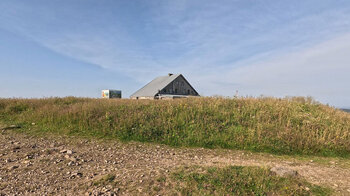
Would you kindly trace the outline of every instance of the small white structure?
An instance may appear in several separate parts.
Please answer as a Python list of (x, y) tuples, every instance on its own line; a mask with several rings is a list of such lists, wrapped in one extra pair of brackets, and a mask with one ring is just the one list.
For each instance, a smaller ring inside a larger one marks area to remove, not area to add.
[(110, 99), (111, 98), (121, 98), (122, 96), (121, 90), (113, 90), (110, 89), (106, 90), (102, 90), (102, 98), (106, 98)]

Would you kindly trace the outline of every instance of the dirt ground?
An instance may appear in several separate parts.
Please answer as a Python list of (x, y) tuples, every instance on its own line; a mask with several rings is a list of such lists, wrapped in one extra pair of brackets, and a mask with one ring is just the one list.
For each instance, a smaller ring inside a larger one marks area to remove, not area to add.
[[(204, 166), (216, 166), (220, 167), (230, 165), (273, 167), (278, 166), (289, 168), (298, 172), (301, 177), (314, 184), (325, 185), (334, 189), (336, 195), (350, 195), (350, 164), (349, 160), (326, 158), (313, 158), (305, 158), (283, 157), (260, 153), (255, 153), (233, 150), (215, 150), (199, 148), (174, 148), (162, 145), (137, 143), (137, 142), (124, 143), (117, 141), (107, 141), (57, 136), (47, 136), (43, 137), (33, 136), (21, 133), (17, 133), (12, 130), (8, 130), (0, 132), (0, 195), (144, 195), (153, 194), (148, 188), (150, 184), (158, 183), (156, 178), (166, 174), (181, 166), (199, 165)], [(115, 176), (116, 184), (97, 184), (98, 180), (109, 174)], [(160, 195), (166, 194), (166, 190), (159, 190)]]

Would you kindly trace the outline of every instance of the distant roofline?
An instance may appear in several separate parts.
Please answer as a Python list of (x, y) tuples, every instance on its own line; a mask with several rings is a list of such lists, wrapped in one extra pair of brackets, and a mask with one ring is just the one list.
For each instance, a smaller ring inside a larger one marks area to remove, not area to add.
[[(141, 88), (131, 95), (129, 96), (132, 97), (137, 97), (133, 95), (137, 94), (140, 91), (146, 87), (154, 81), (159, 78), (163, 77), (167, 77), (176, 76), (173, 80), (167, 83), (166, 84), (163, 88), (162, 86), (162, 89), (158, 89), (158, 90), (162, 90), (164, 88), (174, 80), (180, 76), (181, 75), (183, 74), (170, 74), (163, 76), (159, 76), (155, 78), (149, 82)], [(155, 94), (151, 96), (155, 96), (159, 93), (157, 91), (156, 94)], [(147, 97), (151, 97), (149, 96), (144, 96)]]
[[(193, 96), (199, 96), (199, 94), (196, 90), (188, 81), (182, 74), (174, 74), (168, 73), (168, 75), (163, 76), (159, 76), (155, 78), (149, 82), (141, 88), (135, 92), (131, 95), (130, 94), (130, 98), (139, 97), (154, 97), (158, 95), (160, 91), (161, 91), (165, 88), (172, 82), (177, 79), (181, 76), (182, 78), (190, 87), (195, 93), (197, 94)], [(156, 88), (144, 89), (150, 86), (152, 85), (151, 84), (157, 87)], [(156, 80), (160, 80), (158, 84), (161, 84), (157, 86)], [(147, 89), (148, 91), (148, 93), (147, 94)], [(142, 92), (141, 93), (141, 94), (138, 93)], [(161, 79), (164, 78), (163, 80)], [(156, 83), (154, 84), (151, 83)], [(155, 89), (158, 88), (160, 89)], [(171, 76), (171, 80), (170, 78)]]

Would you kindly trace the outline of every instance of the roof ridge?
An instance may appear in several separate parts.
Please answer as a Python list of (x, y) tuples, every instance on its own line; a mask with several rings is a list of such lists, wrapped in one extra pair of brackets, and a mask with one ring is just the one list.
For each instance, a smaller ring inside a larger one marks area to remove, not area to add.
[[(145, 85), (137, 91), (130, 96), (131, 97), (136, 97), (138, 93), (142, 92), (142, 91), (146, 91), (142, 93), (148, 94), (148, 96), (155, 96), (159, 91), (163, 89), (173, 81), (177, 78), (183, 74), (172, 74), (174, 75), (169, 75), (161, 76), (157, 77), (150, 82)], [(155, 90), (154, 90), (155, 88), (159, 88)], [(146, 90), (150, 90), (148, 92)], [(156, 81), (159, 80), (158, 82)], [(151, 89), (146, 89), (149, 88)], [(152, 84), (153, 86), (151, 86)], [(151, 88), (153, 87), (153, 89)], [(162, 79), (163, 78), (165, 79)], [(170, 78), (172, 79), (169, 79)]]
[(141, 88), (135, 92), (131, 95), (129, 96), (131, 97), (135, 94), (142, 90), (143, 89), (157, 79), (161, 77), (165, 77), (163, 76), (159, 76), (155, 78), (149, 82)]

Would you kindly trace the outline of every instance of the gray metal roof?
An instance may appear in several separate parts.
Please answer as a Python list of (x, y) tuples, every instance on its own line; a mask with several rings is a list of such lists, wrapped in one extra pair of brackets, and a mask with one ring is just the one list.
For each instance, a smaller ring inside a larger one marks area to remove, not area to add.
[(155, 96), (158, 92), (164, 88), (174, 80), (182, 74), (172, 74), (174, 75), (161, 76), (156, 78), (150, 82), (130, 96), (131, 97), (151, 97)]

